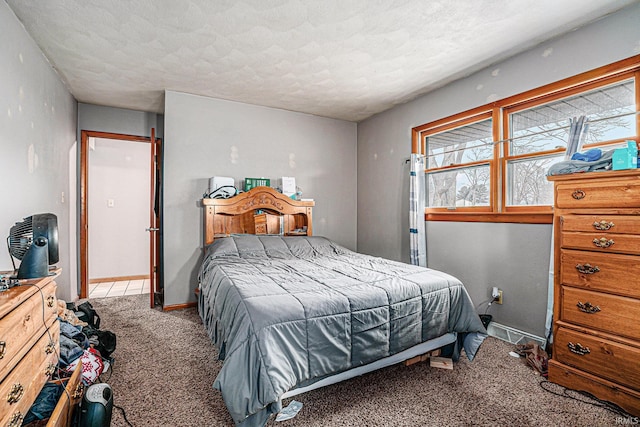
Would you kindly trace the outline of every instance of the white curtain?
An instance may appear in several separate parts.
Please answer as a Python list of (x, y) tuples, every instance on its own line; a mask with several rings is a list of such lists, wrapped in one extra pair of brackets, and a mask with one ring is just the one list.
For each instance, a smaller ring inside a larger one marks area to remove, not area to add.
[(548, 286), (547, 301), (548, 301), (547, 305), (545, 327), (545, 335), (546, 343), (544, 344), (552, 344), (553, 340), (552, 332), (553, 320), (554, 289), (554, 236), (553, 227), (552, 225), (551, 242), (551, 250), (550, 254)]
[[(565, 160), (570, 160), (574, 153), (581, 151), (588, 129), (588, 120), (586, 116), (581, 116), (569, 119), (570, 127)], [(554, 292), (554, 228), (552, 225), (549, 271), (548, 292), (548, 299), (545, 326), (545, 337), (549, 345), (553, 342), (552, 330), (553, 318)]]
[(582, 150), (582, 148), (588, 128), (588, 119), (585, 115), (569, 119), (570, 126), (566, 152), (564, 160), (570, 160), (573, 154)]
[(410, 162), (411, 166), (410, 171), (409, 223), (410, 229), (410, 261), (412, 265), (427, 266), (425, 221), (424, 217), (426, 192), (425, 187), (425, 156), (418, 154), (411, 154)]

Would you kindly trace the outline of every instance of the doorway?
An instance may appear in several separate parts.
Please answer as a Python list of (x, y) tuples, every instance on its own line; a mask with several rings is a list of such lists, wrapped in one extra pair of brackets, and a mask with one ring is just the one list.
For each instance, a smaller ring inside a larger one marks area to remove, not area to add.
[(158, 203), (160, 168), (157, 153), (159, 142), (153, 130), (150, 137), (87, 131), (81, 131), (80, 190), (80, 298), (95, 298), (150, 293), (150, 307), (161, 302), (158, 269), (159, 253), (159, 220)]

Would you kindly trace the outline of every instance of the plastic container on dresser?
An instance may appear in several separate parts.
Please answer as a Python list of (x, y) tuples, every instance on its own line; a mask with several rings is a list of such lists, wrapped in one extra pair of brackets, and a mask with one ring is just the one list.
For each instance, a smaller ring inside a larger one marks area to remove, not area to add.
[(549, 380), (571, 389), (584, 390), (601, 399), (615, 403), (631, 414), (640, 417), (640, 170), (632, 170), (583, 173), (548, 177), (554, 184), (554, 293), (553, 358), (549, 362)]

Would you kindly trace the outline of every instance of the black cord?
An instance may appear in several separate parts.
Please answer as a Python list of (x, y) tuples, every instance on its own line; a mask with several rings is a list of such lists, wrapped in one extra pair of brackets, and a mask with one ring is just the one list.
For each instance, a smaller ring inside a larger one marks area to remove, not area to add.
[(489, 299), (484, 301), (483, 301), (476, 306), (476, 310), (477, 312), (479, 308), (484, 304), (488, 303), (492, 303), (493, 301), (493, 299)]
[(130, 427), (134, 427), (133, 426), (129, 420), (127, 418), (126, 414), (125, 409), (119, 406), (114, 404), (113, 407), (120, 410), (125, 421)]
[[(218, 199), (223, 198), (221, 199), (233, 197), (238, 194), (238, 191), (236, 187), (231, 185), (224, 185), (210, 192), (206, 192), (203, 194), (203, 198), (214, 198)], [(233, 194), (229, 195), (228, 192), (222, 191), (222, 190), (226, 188), (233, 188)]]
[[(46, 332), (48, 335), (50, 343), (54, 343), (54, 348), (53, 350), (57, 359), (60, 360), (60, 354), (56, 348), (55, 343), (50, 328), (46, 325), (45, 316), (45, 299), (43, 290), (38, 286), (34, 284), (28, 283), (22, 283), (17, 286), (30, 286), (36, 288), (39, 292), (41, 297), (42, 305), (41, 303), (42, 311), (42, 322)], [(69, 377), (62, 377), (61, 374), (62, 370), (58, 364), (56, 364), (56, 372), (57, 380), (63, 380)], [(62, 390), (67, 396), (70, 403), (72, 400), (71, 396), (65, 385)], [(53, 381), (54, 377), (52, 373), (51, 378)], [(63, 386), (62, 382), (60, 385)]]
[[(113, 373), (113, 366), (114, 364), (113, 359), (109, 359), (101, 358), (105, 361), (109, 361), (109, 377), (105, 380), (103, 380), (102, 375), (102, 374), (98, 377), (99, 381), (105, 383), (107, 383), (110, 378), (112, 377)], [(132, 423), (129, 421), (126, 415), (126, 412), (124, 408), (119, 406), (114, 403), (112, 407), (116, 408), (122, 412), (122, 417), (123, 415), (124, 420), (128, 426), (133, 427)], [(104, 375), (104, 370), (103, 373)]]
[(487, 304), (484, 314), (486, 315), (494, 301), (498, 301), (498, 299), (497, 297), (493, 298), (493, 297), (480, 303), (476, 306), (476, 312), (483, 304)]
[(7, 242), (7, 247), (10, 259), (11, 259), (13, 267), (14, 275), (16, 271), (16, 267), (14, 258), (12, 254), (11, 253), (10, 236), (8, 236), (6, 240)]
[[(101, 358), (105, 361), (109, 361), (109, 373), (110, 371), (109, 377), (105, 380), (103, 380), (102, 375), (102, 373), (98, 378), (99, 382), (107, 383), (110, 378), (112, 377), (113, 373), (113, 366), (114, 364), (113, 359), (109, 359)], [(124, 420), (128, 426), (133, 427), (132, 423), (129, 421), (126, 415), (126, 412), (124, 408), (119, 406), (114, 403), (112, 407), (116, 408), (122, 412), (122, 417), (123, 415)], [(103, 373), (104, 375), (104, 370)]]
[[(54, 342), (50, 329), (46, 324), (45, 317), (45, 303), (46, 305), (43, 289), (34, 284), (28, 283), (22, 283), (19, 285), (35, 287), (40, 293), (42, 304), (42, 321), (51, 342)], [(134, 427), (127, 417), (125, 409), (114, 404), (113, 407), (120, 410), (124, 419), (128, 426)], [(110, 379), (113, 373), (113, 360), (106, 359), (101, 356), (102, 359), (109, 362), (109, 366), (110, 374), (108, 379)], [(57, 364), (57, 379), (61, 380), (69, 377), (62, 378), (60, 374), (63, 370)], [(66, 386), (64, 386), (63, 391), (67, 396), (69, 402), (71, 402), (72, 398)], [(54, 345), (54, 351), (58, 360), (60, 360), (60, 355)], [(97, 378), (102, 382), (107, 382), (102, 380), (101, 375)], [(82, 363), (81, 359), (78, 363)]]
[[(113, 374), (114, 366), (114, 359), (110, 358), (108, 359), (101, 356), (102, 360), (109, 363), (109, 377), (103, 380), (103, 376), (106, 371), (103, 371), (97, 380), (103, 383), (108, 383)], [(124, 408), (119, 406), (114, 403), (113, 407), (121, 411), (124, 420), (129, 427), (134, 427), (132, 423), (127, 419), (126, 412)], [(113, 393), (112, 396), (113, 399)]]
[[(615, 414), (622, 417), (632, 418), (632, 416), (625, 411), (623, 409), (612, 403), (598, 398), (590, 393), (584, 391), (574, 390), (555, 384), (545, 379), (544, 379), (539, 382), (540, 387), (544, 390), (552, 394), (594, 406), (602, 408)], [(557, 392), (547, 388), (542, 384), (552, 384), (563, 389), (562, 393)], [(569, 393), (574, 393), (590, 400), (587, 400), (573, 396)]]
[(484, 313), (486, 315), (488, 312), (493, 303), (494, 302), (498, 300), (498, 298), (493, 298), (488, 304), (486, 309)]

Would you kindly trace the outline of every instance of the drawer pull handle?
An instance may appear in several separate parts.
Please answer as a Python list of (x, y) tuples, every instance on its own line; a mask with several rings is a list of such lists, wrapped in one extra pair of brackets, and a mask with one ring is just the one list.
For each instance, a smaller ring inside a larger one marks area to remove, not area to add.
[(51, 341), (46, 345), (44, 350), (46, 354), (50, 354), (54, 352), (56, 347), (54, 342), (52, 341)]
[(55, 299), (55, 297), (51, 295), (47, 297), (47, 306), (50, 308), (54, 307)]
[(0, 359), (1, 359), (5, 356), (6, 352), (6, 342), (4, 341), (0, 341)]
[(78, 399), (82, 397), (84, 392), (84, 384), (81, 382), (79, 382), (76, 386), (76, 387), (72, 395), (73, 399)]
[(612, 222), (608, 222), (604, 220), (600, 221), (601, 222), (596, 221), (593, 223), (593, 227), (597, 230), (604, 231), (610, 230), (615, 224)]
[(24, 419), (24, 416), (20, 413), (22, 412), (16, 411), (9, 420), (7, 427), (19, 427), (21, 426)]
[(47, 377), (50, 377), (55, 373), (56, 369), (56, 365), (52, 363), (49, 363), (45, 369), (45, 371), (44, 372)]
[(572, 194), (572, 197), (577, 200), (579, 200), (583, 199), (586, 195), (586, 194), (583, 190), (577, 189), (579, 190), (575, 190)]
[(26, 314), (24, 318), (24, 323), (25, 323), (31, 320), (31, 314)]
[(600, 270), (598, 266), (592, 266), (588, 263), (583, 265), (582, 264), (578, 264), (577, 263), (576, 268), (580, 273), (585, 274), (593, 274), (599, 272)]
[(593, 244), (597, 247), (602, 248), (608, 248), (614, 244), (614, 240), (610, 239), (606, 239), (605, 237), (599, 238), (601, 239), (596, 238), (593, 240)]
[(24, 388), (21, 384), (17, 383), (15, 385), (14, 383), (8, 394), (6, 400), (9, 404), (13, 404), (16, 403), (23, 397), (24, 393)]
[(583, 312), (586, 313), (590, 314), (594, 314), (602, 310), (600, 308), (599, 306), (594, 306), (589, 302), (583, 303), (578, 301), (577, 305), (578, 309)]
[(581, 356), (591, 353), (589, 347), (583, 346), (579, 343), (574, 344), (570, 341), (567, 346), (571, 352)]

